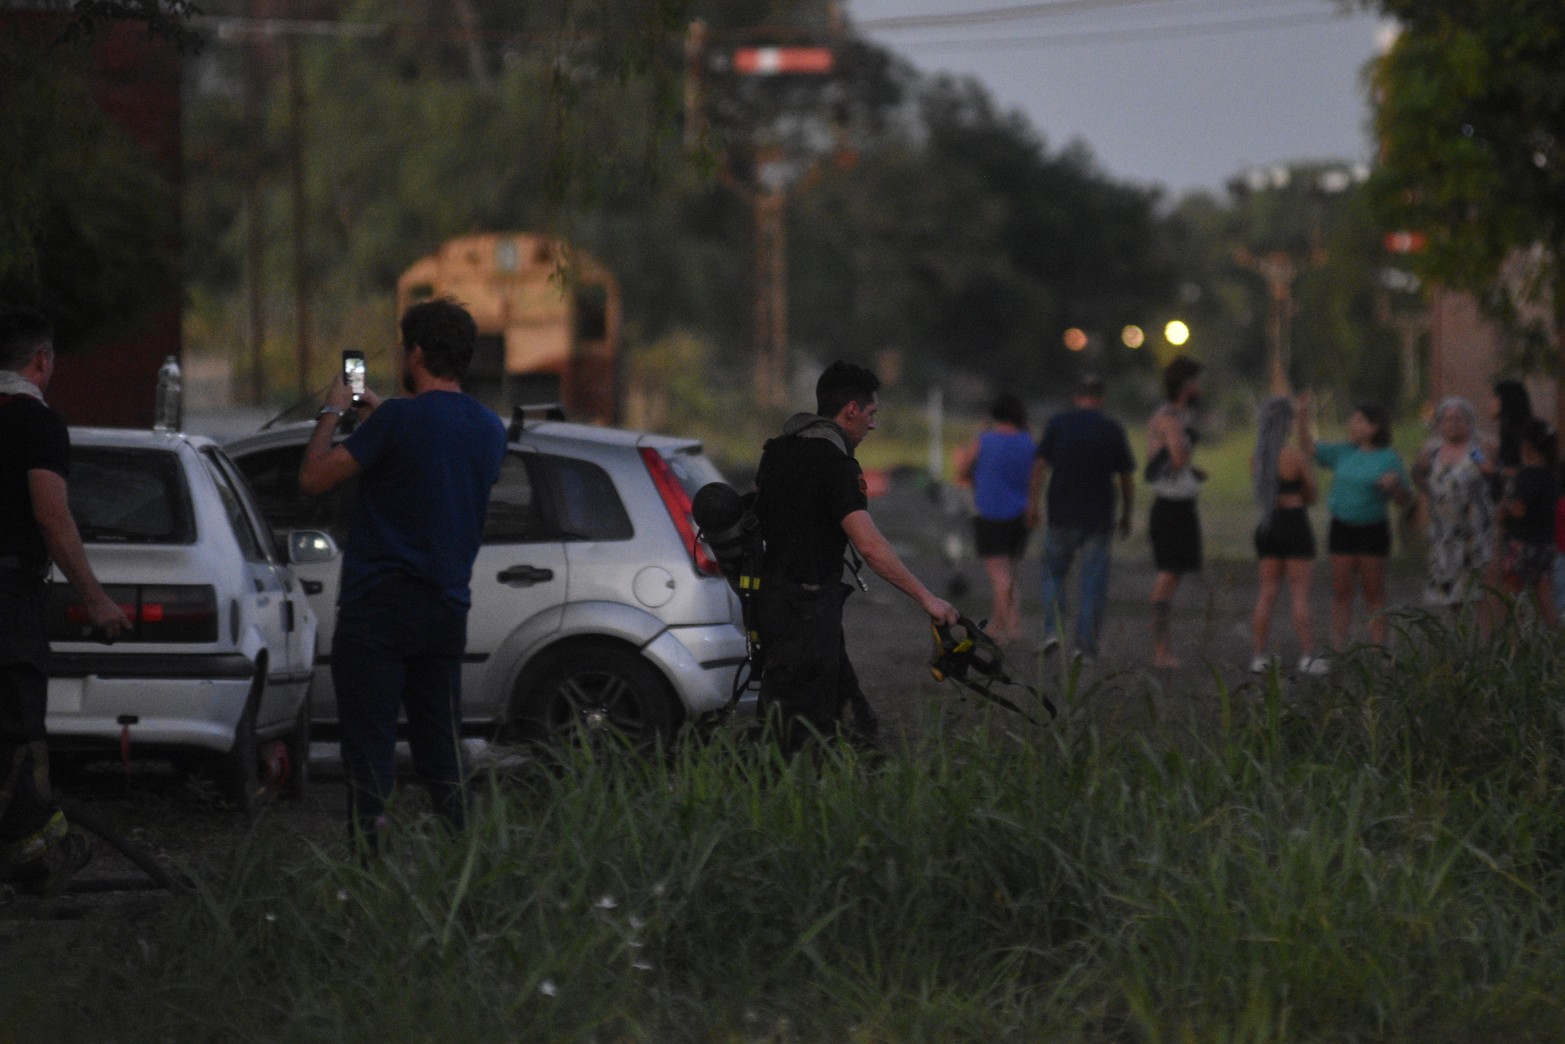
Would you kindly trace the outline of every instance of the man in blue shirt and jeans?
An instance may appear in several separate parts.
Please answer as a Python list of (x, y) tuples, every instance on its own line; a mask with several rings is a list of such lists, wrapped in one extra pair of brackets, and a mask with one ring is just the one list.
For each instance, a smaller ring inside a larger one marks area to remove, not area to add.
[[(405, 707), (413, 767), (429, 791), (434, 809), (455, 830), (465, 826), (466, 805), (458, 746), (461, 722), (460, 667), (465, 646), (471, 572), (479, 548), (491, 490), (498, 477), (508, 442), (504, 425), (494, 413), (460, 390), (476, 346), (477, 329), (467, 310), (446, 298), (414, 305), (402, 316), (401, 382), (411, 397), (384, 400), (367, 391), (357, 405), (344, 381), (333, 381), (300, 464), (300, 485), (308, 496), (322, 493), (357, 475), (358, 495), (344, 554), (332, 664), (342, 736), (342, 758), (349, 782), (349, 832), (374, 851), (394, 777), (398, 709)], [(350, 408), (363, 420), (348, 438), (333, 447), (335, 427)]]
[(1109, 581), (1115, 500), (1114, 479), (1118, 478), (1121, 506), (1119, 531), (1122, 538), (1130, 535), (1135, 464), (1124, 427), (1102, 411), (1106, 387), (1100, 377), (1085, 374), (1077, 384), (1073, 409), (1055, 415), (1046, 426), (1034, 462), (1029, 494), (1028, 523), (1034, 527), (1039, 521), (1039, 495), (1047, 478), (1047, 513), (1043, 555), (1043, 595), (1046, 647), (1054, 645), (1066, 613), (1064, 587), (1076, 553), (1082, 554), (1081, 591), (1075, 638), (1076, 653), (1089, 660), (1097, 656), (1101, 620)]

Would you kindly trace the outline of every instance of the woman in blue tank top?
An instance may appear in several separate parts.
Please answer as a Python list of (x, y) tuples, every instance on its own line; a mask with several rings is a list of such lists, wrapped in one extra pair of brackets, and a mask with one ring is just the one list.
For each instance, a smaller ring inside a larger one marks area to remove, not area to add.
[(1027, 429), (1026, 408), (1016, 395), (1002, 394), (990, 408), (990, 426), (958, 453), (957, 474), (972, 487), (975, 507), (974, 530), (976, 548), (991, 583), (994, 601), (988, 631), (997, 641), (1015, 641), (1023, 635), (1016, 589), (1016, 564), (1023, 555), (1028, 537), (1027, 514), (1032, 463), (1037, 448)]

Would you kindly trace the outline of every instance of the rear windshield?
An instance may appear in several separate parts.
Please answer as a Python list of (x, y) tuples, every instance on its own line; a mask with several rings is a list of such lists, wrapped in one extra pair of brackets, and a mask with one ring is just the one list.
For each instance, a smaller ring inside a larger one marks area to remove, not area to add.
[(193, 544), (196, 535), (186, 482), (176, 454), (161, 449), (73, 447), (68, 489), (70, 507), (85, 543)]

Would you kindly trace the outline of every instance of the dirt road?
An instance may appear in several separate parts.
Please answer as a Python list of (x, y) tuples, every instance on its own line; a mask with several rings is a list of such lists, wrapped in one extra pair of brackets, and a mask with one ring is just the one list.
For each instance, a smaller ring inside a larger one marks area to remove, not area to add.
[[(1212, 705), (1217, 676), (1233, 689), (1254, 681), (1248, 673), (1252, 650), (1250, 622), (1257, 584), (1253, 553), (1232, 537), (1209, 546), (1207, 568), (1183, 582), (1174, 603), (1173, 634), (1183, 667), (1170, 672), (1150, 667), (1150, 612), (1147, 599), (1154, 577), (1143, 507), (1137, 514), (1131, 538), (1116, 543), (1098, 662), (1082, 668), (1075, 691), (1089, 693), (1097, 711), (1119, 718), (1144, 712), (1146, 699), (1161, 700), (1162, 710), (1195, 714)], [(926, 666), (933, 646), (927, 620), (913, 603), (878, 578), (869, 577), (870, 591), (849, 598), (846, 621), (850, 650), (866, 692), (888, 721), (905, 734), (950, 707), (957, 689), (931, 681)], [(934, 495), (914, 482), (902, 482), (871, 504), (871, 513), (919, 577), (976, 620), (989, 614), (990, 596), (986, 575), (971, 550), (965, 502), (959, 492), (947, 489)], [(1058, 700), (1067, 663), (1058, 655), (1039, 665), (1036, 638), (1007, 653), (1007, 665)], [(1388, 605), (1417, 607), (1422, 590), (1422, 550), (1398, 546), (1388, 583)], [(1020, 569), (1019, 586), (1025, 625), (1036, 636), (1042, 623), (1039, 535), (1034, 534)], [(1330, 606), (1329, 578), (1324, 554), (1318, 562), (1311, 591), (1318, 648), (1324, 649)], [(1285, 594), (1274, 615), (1270, 644), (1285, 666), (1296, 664), (1299, 653), (1289, 621)], [(1317, 534), (1324, 552), (1323, 509), (1315, 508)], [(954, 561), (949, 553), (955, 543), (964, 550)], [(1075, 605), (1074, 574), (1068, 596)]]

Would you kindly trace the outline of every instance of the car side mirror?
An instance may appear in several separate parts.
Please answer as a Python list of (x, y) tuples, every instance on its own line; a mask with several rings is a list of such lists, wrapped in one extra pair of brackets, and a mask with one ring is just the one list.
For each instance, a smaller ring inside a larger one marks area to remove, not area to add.
[(339, 549), (334, 539), (327, 532), (312, 530), (294, 530), (287, 533), (288, 560), (291, 565), (327, 563), (336, 559), (339, 554)]

